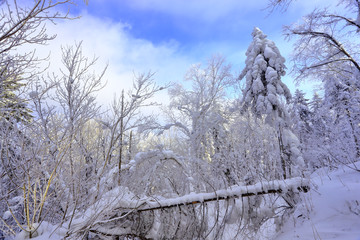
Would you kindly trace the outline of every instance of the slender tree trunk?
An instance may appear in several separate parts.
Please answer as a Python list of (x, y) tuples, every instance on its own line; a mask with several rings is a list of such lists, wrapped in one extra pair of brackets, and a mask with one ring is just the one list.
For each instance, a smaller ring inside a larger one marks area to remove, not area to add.
[(131, 159), (132, 147), (132, 141), (133, 133), (134, 132), (130, 131), (129, 143), (128, 154), (128, 161), (132, 160)]
[(286, 163), (285, 156), (284, 147), (282, 139), (283, 135), (282, 137), (282, 132), (279, 126), (278, 134), (279, 150), (280, 152), (281, 164), (283, 172), (283, 178), (285, 179), (287, 178), (286, 167)]
[(356, 149), (356, 158), (360, 158), (360, 148), (358, 139), (355, 131), (354, 124), (352, 120), (351, 115), (349, 109), (346, 109), (346, 112), (348, 117), (349, 123), (351, 128), (354, 141)]
[(119, 152), (118, 169), (118, 184), (120, 185), (121, 167), (122, 162), (123, 146), (123, 128), (124, 104), (124, 91), (122, 91), (121, 102), (121, 110), (120, 115), (121, 113), (120, 125), (120, 129), (119, 146)]

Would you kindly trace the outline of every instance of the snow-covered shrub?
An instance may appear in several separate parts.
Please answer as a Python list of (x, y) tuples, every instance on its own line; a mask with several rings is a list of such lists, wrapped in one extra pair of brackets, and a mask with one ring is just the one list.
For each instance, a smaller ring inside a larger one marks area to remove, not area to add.
[(188, 172), (188, 167), (184, 158), (177, 155), (171, 151), (162, 149), (151, 150), (144, 152), (137, 153), (134, 159), (130, 161), (130, 162), (124, 171), (122, 182), (134, 193), (139, 195), (154, 196), (171, 197), (183, 195), (189, 192), (190, 186), (190, 180)]

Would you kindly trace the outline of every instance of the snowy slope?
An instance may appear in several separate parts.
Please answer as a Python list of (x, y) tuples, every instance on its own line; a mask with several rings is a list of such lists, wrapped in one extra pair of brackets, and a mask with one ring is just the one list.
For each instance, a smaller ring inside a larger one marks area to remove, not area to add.
[[(344, 167), (331, 172), (323, 169), (312, 174), (312, 190), (307, 194), (303, 194), (303, 202), (299, 205), (292, 218), (287, 221), (279, 234), (274, 238), (278, 240), (303, 239), (317, 239), (360, 240), (360, 172)], [(360, 163), (358, 163), (356, 168), (360, 169)]]

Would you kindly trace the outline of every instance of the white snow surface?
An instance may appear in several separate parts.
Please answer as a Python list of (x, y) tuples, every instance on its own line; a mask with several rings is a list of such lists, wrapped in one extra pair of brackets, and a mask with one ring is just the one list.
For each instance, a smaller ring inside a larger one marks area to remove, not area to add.
[[(279, 240), (304, 239), (329, 240), (360, 240), (360, 172), (354, 170), (345, 166), (339, 168), (335, 171), (330, 172), (325, 169), (319, 170), (312, 174), (312, 188), (310, 192), (306, 194), (302, 194), (302, 202), (297, 208), (293, 216), (286, 222), (281, 231), (274, 239)], [(360, 169), (360, 162), (357, 162), (357, 168)]]

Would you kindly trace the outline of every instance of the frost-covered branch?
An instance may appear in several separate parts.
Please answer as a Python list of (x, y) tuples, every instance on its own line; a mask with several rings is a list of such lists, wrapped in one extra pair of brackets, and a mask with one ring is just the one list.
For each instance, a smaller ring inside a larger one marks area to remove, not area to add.
[[(294, 71), (297, 75), (298, 80), (312, 76), (323, 78), (329, 71), (336, 74), (337, 72), (347, 71), (347, 65), (352, 65), (359, 73), (360, 69), (359, 59), (360, 55), (356, 41), (358, 37), (360, 16), (360, 9), (357, 2), (352, 1), (339, 1), (346, 4), (348, 11), (339, 14), (331, 12), (327, 9), (317, 9), (304, 17), (304, 22), (284, 27), (286, 36), (289, 38), (296, 36), (299, 40), (295, 43), (293, 60), (294, 62)], [(354, 11), (358, 15), (358, 19), (353, 19), (347, 14)]]
[[(339, 53), (343, 53), (341, 54), (347, 58), (342, 58), (336, 59), (336, 61), (347, 61), (351, 62), (360, 72), (360, 66), (358, 63), (349, 52), (345, 49), (344, 45), (339, 42), (335, 37), (335, 36), (328, 34), (330, 33), (323, 32), (319, 32), (315, 30), (309, 29), (303, 29), (305, 30), (286, 28), (291, 32), (287, 34), (289, 34), (303, 36), (307, 38), (312, 39), (321, 38), (329, 42)], [(334, 61), (322, 61), (324, 62), (316, 63), (316, 62), (309, 66), (303, 68), (301, 71), (303, 71), (307, 69), (318, 67), (332, 63)]]
[(291, 3), (294, 1), (292, 0), (269, 0), (268, 3), (269, 1), (267, 8), (271, 11), (269, 12), (273, 12), (276, 9), (280, 9), (282, 11), (286, 11)]

